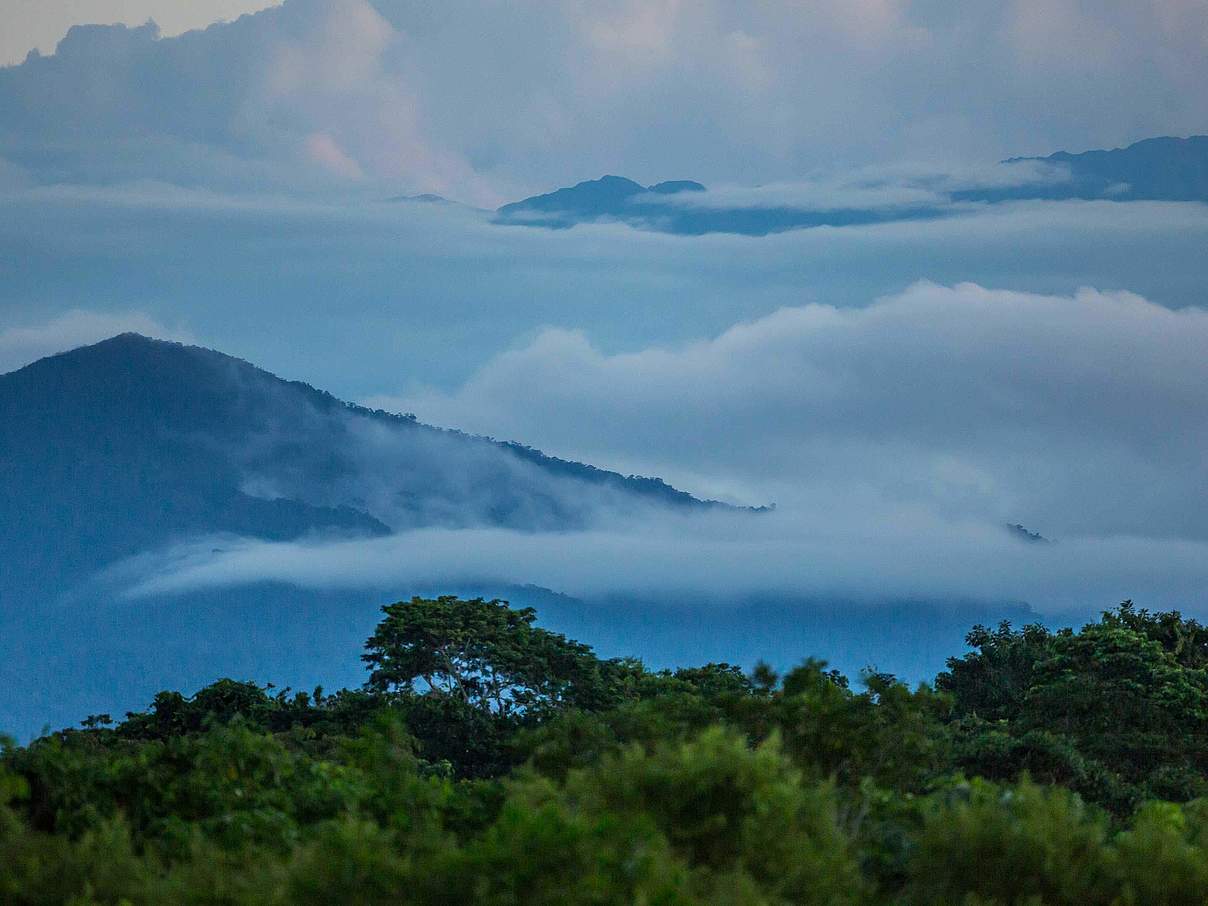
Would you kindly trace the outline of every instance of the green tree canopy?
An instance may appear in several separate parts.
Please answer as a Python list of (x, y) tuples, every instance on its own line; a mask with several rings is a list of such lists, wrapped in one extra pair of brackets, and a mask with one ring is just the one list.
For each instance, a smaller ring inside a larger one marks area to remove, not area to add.
[(385, 617), (367, 643), (363, 659), (372, 671), (367, 686), (376, 692), (413, 692), (451, 699), (504, 716), (546, 711), (561, 707), (604, 707), (619, 694), (620, 671), (618, 663), (599, 660), (590, 647), (533, 625), (537, 614), (532, 608), (512, 609), (503, 601), (442, 596), (434, 599), (416, 597), (382, 607)]

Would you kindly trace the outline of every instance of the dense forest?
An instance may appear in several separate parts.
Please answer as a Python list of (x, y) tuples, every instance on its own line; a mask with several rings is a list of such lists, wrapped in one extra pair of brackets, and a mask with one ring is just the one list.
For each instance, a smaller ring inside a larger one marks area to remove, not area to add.
[(536, 626), (536, 613), (500, 602), (443, 597), (390, 604), (365, 648), (366, 683), (356, 690), (300, 692), (223, 679), (190, 696), (168, 691), (119, 722), (101, 714), (23, 746), (7, 743), (0, 758), (0, 902), (7, 904), (614, 904), (1176, 904), (1208, 902), (1208, 629), (1176, 613), (1149, 613), (1126, 602), (1078, 631), (978, 626), (933, 684), (911, 689), (887, 674), (869, 673), (852, 682), (813, 659), (780, 676), (763, 664), (748, 673), (727, 663), (656, 672), (631, 659), (600, 659), (590, 648)]

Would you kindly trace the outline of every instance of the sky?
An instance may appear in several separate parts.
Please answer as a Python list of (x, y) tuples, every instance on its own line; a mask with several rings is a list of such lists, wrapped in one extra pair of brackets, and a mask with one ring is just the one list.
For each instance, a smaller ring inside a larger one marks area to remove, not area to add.
[[(103, 183), (143, 179), (229, 189), (433, 192), (488, 206), (609, 171), (644, 182), (686, 178), (749, 186), (874, 163), (988, 163), (1010, 156), (1117, 146), (1153, 135), (1202, 132), (1208, 113), (1208, 9), (1201, 0), (814, 0), (775, 0), (741, 5), (722, 0), (518, 0), (451, 0), (438, 4), (400, 0), (295, 0), (232, 23), (174, 38), (158, 38), (197, 21), (197, 7), (213, 19), (237, 13), (239, 6), (169, 2), (105, 6), (26, 2), (5, 11), (7, 41), (52, 44), (33, 33), (62, 32), (57, 54), (0, 72), (0, 154), (27, 179)], [(68, 19), (140, 21), (149, 12), (161, 26), (63, 31)]]
[[(1026, 600), (1053, 611), (1129, 598), (1208, 611), (1208, 524), (1203, 511), (1208, 442), (1208, 204), (1041, 200), (978, 205), (951, 200), (951, 189), (1015, 179), (1004, 157), (1117, 146), (1150, 136), (1208, 133), (1208, 5), (1200, 0), (1005, 0), (821, 0), (817, 2), (406, 2), (402, 0), (297, 0), (203, 31), (174, 34), (252, 7), (174, 3), (8, 3), (0, 95), (0, 371), (125, 330), (205, 344), (348, 398), (622, 471), (659, 476), (698, 495), (778, 508), (753, 545), (748, 528), (656, 523), (635, 547), (632, 525), (552, 539), (500, 533), (396, 537), (354, 547), (241, 546), (167, 551), (140, 580), (143, 591), (273, 577), (308, 584), (417, 578), (399, 566), (419, 562), (438, 573), (453, 561), (570, 591), (605, 593), (620, 574), (666, 590), (676, 575), (713, 587)], [(606, 222), (557, 231), (494, 224), (482, 209), (610, 172), (640, 180), (701, 179), (726, 203), (873, 206), (926, 199), (943, 217), (755, 236), (670, 236)], [(1056, 543), (1026, 550), (1001, 529), (1018, 521)], [(435, 191), (458, 204), (415, 204), (387, 199)], [(133, 26), (73, 28), (89, 20)]]
[(21, 63), (32, 49), (46, 55), (53, 53), (58, 42), (72, 25), (91, 23), (141, 25), (150, 19), (156, 21), (163, 35), (173, 35), (225, 21), (275, 5), (274, 0), (206, 0), (203, 4), (192, 0), (2, 0), (0, 10), (6, 28), (0, 32), (0, 66)]

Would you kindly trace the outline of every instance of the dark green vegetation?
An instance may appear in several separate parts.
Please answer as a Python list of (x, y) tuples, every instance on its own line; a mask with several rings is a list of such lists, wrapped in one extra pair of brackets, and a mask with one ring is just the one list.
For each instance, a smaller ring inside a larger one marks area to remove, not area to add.
[(865, 675), (859, 688), (813, 659), (781, 677), (761, 666), (749, 674), (725, 664), (653, 673), (634, 660), (600, 660), (590, 648), (534, 626), (534, 613), (495, 602), (444, 597), (391, 604), (366, 647), (367, 683), (356, 691), (298, 693), (224, 679), (189, 697), (166, 691), (118, 724), (103, 714), (21, 748), (8, 746), (0, 760), (0, 903), (184, 903), (785, 904), (1175, 904), (1208, 902), (1208, 750), (1208, 629), (1175, 613), (1152, 614), (1126, 603), (1079, 631), (975, 627), (969, 654), (952, 660), (933, 685), (910, 689), (886, 674)]

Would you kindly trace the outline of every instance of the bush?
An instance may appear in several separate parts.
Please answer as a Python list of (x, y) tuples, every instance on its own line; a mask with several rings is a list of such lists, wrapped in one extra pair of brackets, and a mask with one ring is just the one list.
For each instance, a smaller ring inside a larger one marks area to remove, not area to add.
[(1084, 805), (1077, 795), (1059, 788), (1043, 788), (1026, 780), (1008, 787), (977, 779), (934, 795), (925, 808), (923, 823), (909, 867), (909, 900), (922, 904), (965, 902), (971, 895), (978, 903), (1008, 906), (1035, 902), (1053, 906), (1090, 906), (1111, 901), (1104, 883), (1108, 864), (1105, 817)]

